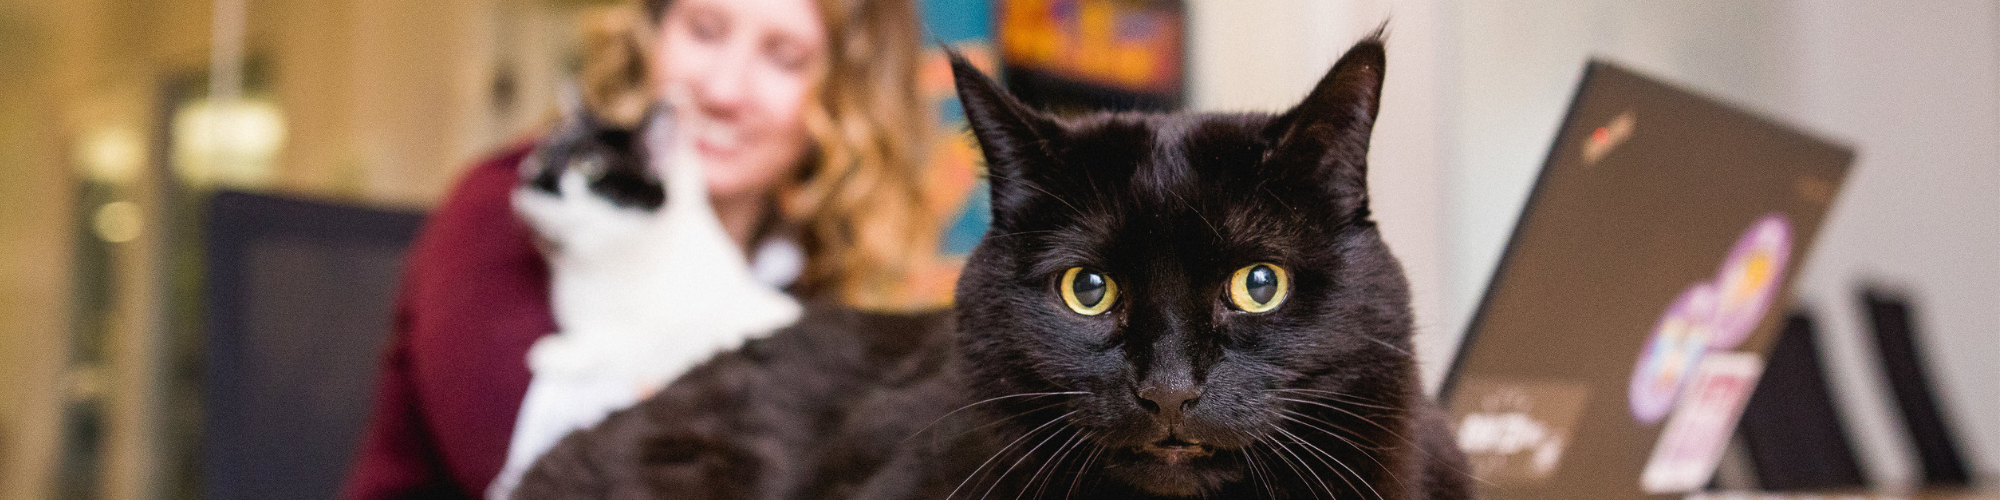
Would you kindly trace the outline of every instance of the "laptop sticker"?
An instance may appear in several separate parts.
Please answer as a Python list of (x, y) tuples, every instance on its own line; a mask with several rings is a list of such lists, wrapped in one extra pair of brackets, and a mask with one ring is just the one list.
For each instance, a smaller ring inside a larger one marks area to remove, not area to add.
[(1608, 153), (1622, 144), (1632, 136), (1637, 123), (1637, 117), (1635, 112), (1631, 110), (1625, 110), (1603, 126), (1593, 129), (1587, 142), (1583, 145), (1582, 155), (1586, 165), (1594, 165)]
[(1765, 364), (1759, 355), (1726, 351), (1705, 356), (1686, 391), (1686, 400), (1677, 408), (1658, 441), (1641, 475), (1641, 488), (1649, 494), (1690, 492), (1707, 484), (1720, 461), (1738, 421)]
[(1634, 418), (1645, 425), (1658, 424), (1672, 410), (1691, 372), (1709, 351), (1727, 351), (1736, 347), (1749, 337), (1762, 320), (1775, 296), (1791, 252), (1792, 231), (1789, 221), (1781, 213), (1771, 213), (1758, 218), (1738, 239), (1725, 258), (1716, 277), (1689, 286), (1663, 313), (1643, 346), (1633, 372), (1628, 391), (1629, 406)]
[(1716, 326), (1713, 347), (1717, 349), (1732, 349), (1748, 338), (1761, 320), (1775, 296), (1791, 252), (1792, 231), (1789, 222), (1782, 214), (1772, 213), (1757, 220), (1735, 244), (1716, 279), (1723, 295), (1716, 316)]
[(1629, 388), (1631, 409), (1635, 418), (1644, 423), (1657, 423), (1666, 416), (1682, 386), (1711, 344), (1718, 291), (1712, 283), (1702, 282), (1686, 289), (1658, 321), (1644, 348)]
[(1455, 405), (1452, 420), (1460, 446), (1467, 456), (1475, 477), (1497, 484), (1535, 484), (1552, 476), (1559, 467), (1589, 396), (1589, 387), (1586, 383), (1539, 380), (1466, 380), (1458, 396), (1471, 404)]

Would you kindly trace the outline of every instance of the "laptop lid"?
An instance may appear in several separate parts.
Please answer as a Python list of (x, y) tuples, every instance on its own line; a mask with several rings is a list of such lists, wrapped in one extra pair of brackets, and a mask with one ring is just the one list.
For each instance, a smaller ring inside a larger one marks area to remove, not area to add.
[(1665, 498), (1706, 486), (1774, 342), (1792, 281), (1816, 235), (1853, 158), (1850, 150), (1604, 62), (1591, 62), (1442, 392), (1485, 499)]

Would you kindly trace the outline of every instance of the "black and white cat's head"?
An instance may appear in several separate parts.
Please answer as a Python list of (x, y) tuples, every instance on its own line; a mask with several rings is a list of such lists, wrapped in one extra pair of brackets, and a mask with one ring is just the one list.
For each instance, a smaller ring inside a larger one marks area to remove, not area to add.
[(651, 148), (646, 147), (650, 135), (669, 133), (661, 129), (671, 127), (668, 112), (657, 106), (647, 112), (643, 121), (635, 126), (619, 126), (595, 116), (571, 92), (563, 111), (563, 122), (537, 143), (535, 148), (519, 165), (520, 182), (514, 198), (517, 210), (552, 251), (605, 251), (617, 245), (617, 241), (644, 229), (665, 203), (668, 194), (663, 176), (652, 167)]
[[(1102, 449), (1091, 472), (1155, 496), (1226, 495), (1302, 465), (1320, 474), (1371, 476), (1366, 447), (1395, 444), (1380, 432), (1400, 426), (1396, 409), (1416, 392), (1407, 283), (1370, 218), (1365, 178), (1370, 134), (1378, 108), (1386, 57), (1378, 35), (1352, 47), (1299, 105), (1282, 114), (1104, 114), (1063, 119), (1029, 108), (960, 58), (953, 59), (958, 93), (988, 163), (994, 224), (970, 258), (957, 290), (961, 337), (959, 349), (978, 399), (1004, 397), (983, 409), (1009, 418), (1006, 425), (1038, 442), (1046, 432), (1069, 448)], [(1353, 448), (1318, 454), (1297, 442), (1329, 448), (1328, 426), (1347, 428)], [(1345, 455), (1346, 472), (1322, 466)], [(1069, 456), (1038, 456), (1076, 467)]]
[(562, 185), (564, 177), (574, 177), (591, 194), (617, 206), (638, 210), (656, 210), (664, 203), (665, 193), (660, 177), (649, 168), (649, 151), (644, 146), (647, 127), (663, 123), (664, 112), (658, 108), (647, 111), (644, 122), (635, 127), (622, 127), (606, 122), (580, 104), (565, 105), (563, 122), (540, 142), (521, 167), (523, 183), (552, 196), (563, 196)]
[(749, 335), (765, 333), (795, 321), (801, 306), (778, 289), (753, 277), (741, 246), (728, 235), (709, 203), (701, 164), (688, 146), (686, 134), (676, 134), (674, 110), (663, 104), (651, 106), (637, 126), (618, 126), (591, 114), (571, 92), (564, 111), (565, 121), (545, 136), (522, 162), (511, 200), (517, 215), (533, 229), (550, 270), (550, 302), (560, 333), (543, 338), (530, 353), (530, 367), (539, 375), (575, 376), (611, 374), (644, 382), (639, 387), (655, 387), (718, 349), (729, 348)]

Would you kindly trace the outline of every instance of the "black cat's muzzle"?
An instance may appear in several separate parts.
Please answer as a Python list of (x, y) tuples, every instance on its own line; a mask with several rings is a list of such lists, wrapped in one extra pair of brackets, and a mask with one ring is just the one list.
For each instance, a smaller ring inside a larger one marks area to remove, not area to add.
[(1217, 490), (1226, 484), (1244, 478), (1237, 451), (1170, 433), (1166, 438), (1133, 446), (1129, 445), (1108, 456), (1104, 462), (1117, 465), (1103, 469), (1104, 473), (1151, 494), (1178, 497), (1198, 496), (1205, 492)]
[(1176, 435), (1171, 435), (1167, 438), (1156, 442), (1143, 445), (1138, 448), (1140, 452), (1151, 456), (1168, 465), (1179, 465), (1186, 464), (1196, 459), (1207, 457), (1214, 454), (1215, 448), (1197, 441), (1184, 439)]

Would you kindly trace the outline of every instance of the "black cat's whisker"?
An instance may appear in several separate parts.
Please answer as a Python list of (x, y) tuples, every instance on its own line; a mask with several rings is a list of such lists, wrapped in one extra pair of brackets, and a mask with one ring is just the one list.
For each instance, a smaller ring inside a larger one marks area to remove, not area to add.
[[(1435, 459), (1439, 458), (1427, 450), (1422, 444), (1410, 439), (1372, 419), (1349, 410), (1319, 402), (1280, 397), (1276, 399), (1318, 406), (1341, 412), (1381, 429), (1391, 436), (1409, 445), (1411, 449), (1429, 458)], [(1472, 478), (1472, 476), (1464, 471), (1460, 471), (1453, 469)], [(1347, 431), (1353, 433), (1352, 429)]]
[[(1049, 459), (1043, 461), (1017, 491), (1015, 500), (1020, 500), (1030, 489), (1034, 489), (1042, 479), (1044, 473), (1048, 471), (1051, 465), (1059, 462), (1067, 451), (1084, 433), (1080, 431), (1073, 433), (1049, 454)], [(1029, 457), (1023, 456), (1023, 460)]]
[(1270, 199), (1282, 206), (1289, 212), (1297, 212), (1297, 209), (1284, 202), (1284, 197), (1269, 189), (1266, 184), (1268, 180), (1259, 182), (1256, 189), (1264, 192), (1270, 195)]
[(1098, 187), (1095, 181), (1096, 177), (1095, 175), (1090, 175), (1087, 173), (1083, 176), (1086, 181), (1091, 193), (1104, 193)]
[(1250, 458), (1258, 463), (1258, 468), (1268, 496), (1274, 500), (1276, 500), (1277, 494), (1276, 490), (1278, 486), (1275, 472), (1270, 465), (1268, 461), (1258, 461), (1257, 453), (1249, 453)]
[[(954, 490), (945, 497), (948, 500), (954, 497), (956, 493), (968, 483), (978, 478), (978, 484), (984, 484), (984, 477), (991, 473), (985, 468), (995, 460), (1008, 453), (1014, 446), (1038, 433), (1042, 429), (1061, 420), (1056, 417), (1026, 432), (998, 449), (987, 459), (969, 473)], [(1003, 422), (1014, 417), (999, 420)]]
[[(1286, 436), (1309, 451), (1317, 454), (1316, 458), (1347, 485), (1350, 491), (1359, 492), (1352, 481), (1340, 474), (1340, 470), (1332, 469), (1335, 465), (1345, 470), (1379, 499), (1383, 500), (1383, 496), (1359, 473), (1329, 452), (1298, 435), (1282, 428), (1276, 430)], [(1328, 459), (1332, 459), (1332, 463), (1327, 463)]]
[[(1283, 441), (1275, 439), (1265, 439), (1264, 442), (1274, 447), (1279, 453), (1273, 453), (1293, 468), (1295, 474), (1302, 482), (1309, 474), (1313, 480), (1308, 486), (1315, 484), (1319, 485), (1326, 493), (1329, 498), (1337, 500), (1338, 495), (1333, 492), (1330, 485), (1321, 478), (1313, 468), (1295, 451)], [(1276, 437), (1282, 437), (1284, 432), (1280, 423), (1273, 422), (1270, 429), (1278, 434), (1267, 435), (1267, 438)], [(1285, 459), (1288, 454), (1291, 459)]]
[[(1022, 463), (1034, 455), (1035, 451), (1039, 449), (1060, 434), (1063, 429), (1075, 429), (1067, 423), (1066, 416), (1057, 420), (1065, 420), (1064, 425), (1058, 428), (1041, 441), (1027, 450), (996, 478), (993, 484), (981, 495), (980, 500), (984, 500)], [(1027, 484), (1032, 484), (1032, 476)]]
[[(1371, 461), (1401, 487), (1408, 487), (1393, 470), (1377, 459), (1371, 451), (1378, 451), (1377, 447), (1364, 447), (1352, 440), (1328, 429), (1290, 417), (1284, 417), (1306, 427), (1326, 434), (1340, 440), (1363, 455)], [(1279, 410), (1295, 417), (1304, 418), (1346, 431), (1346, 429), (1342, 427), (1309, 415), (1290, 410)]]
[(1070, 208), (1079, 216), (1083, 216), (1084, 212), (1077, 207), (1061, 197), (1054, 194), (1039, 186), (1032, 182), (1026, 182), (1010, 176), (998, 174), (993, 172), (989, 169), (987, 173), (989, 178), (994, 177), (1005, 179), (1017, 185), (1024, 185), (1044, 194), (1045, 195), (1062, 203)]
[(1418, 449), (1422, 448), (1420, 444), (1403, 436), (1395, 431), (1367, 417), (1346, 409), (1320, 402), (1281, 397), (1275, 399), (1303, 404), (1308, 404), (1326, 408), (1341, 412), (1374, 426), (1405, 442)]
[(1278, 391), (1287, 392), (1295, 392), (1315, 394), (1344, 403), (1397, 412), (1403, 411), (1402, 403), (1390, 402), (1366, 397), (1347, 392), (1317, 389), (1295, 388), (1266, 389), (1266, 392)]
[(951, 498), (971, 480), (975, 477), (980, 476), (980, 472), (1003, 454), (1025, 439), (1037, 433), (1042, 429), (1059, 422), (1076, 413), (1076, 411), (1071, 411), (1036, 427), (1018, 437), (997, 451), (984, 462), (976, 468), (950, 493), (945, 497), (947, 500)]
[(943, 438), (939, 439), (934, 435), (933, 445), (941, 441), (950, 441), (970, 433), (992, 428), (1017, 418), (1040, 412), (1045, 410), (1066, 404), (1066, 402), (1059, 402), (1038, 407), (994, 420)]
[(985, 239), (1007, 238), (1008, 237), (1050, 233), (1058, 233), (1061, 231), (1049, 230), (1035, 230), (1031, 231), (1018, 231), (1001, 234), (986, 235)]
[[(1057, 395), (1070, 395), (1089, 394), (1089, 391), (1064, 391), (1056, 392), (1024, 393), (995, 397), (963, 406), (939, 417), (905, 438), (900, 442), (905, 442), (927, 431), (945, 419), (961, 411), (977, 406), (993, 402), (1012, 398), (1025, 397), (1036, 398)], [(1038, 409), (1029, 412), (1038, 411)]]
[(1185, 198), (1175, 191), (1171, 193), (1182, 206), (1192, 213), (1207, 226), (1216, 237), (1220, 240), (1224, 239), (1218, 228), (1201, 213), (1202, 212), (1191, 205)]
[[(1318, 420), (1318, 418), (1313, 418), (1307, 414), (1300, 414), (1300, 412), (1290, 412), (1291, 416), (1280, 416), (1280, 418), (1286, 418), (1286, 420), (1290, 420), (1317, 432), (1321, 432), (1327, 436), (1332, 436), (1344, 444), (1348, 444), (1348, 448), (1355, 450), (1367, 458), (1369, 462), (1373, 462), (1387, 474), (1390, 474), (1390, 480), (1396, 480), (1396, 484), (1402, 484), (1402, 478), (1398, 478), (1395, 471), (1388, 468), (1388, 464), (1382, 464), (1382, 460), (1378, 460), (1374, 454), (1379, 448), (1370, 448), (1370, 446), (1362, 446), (1353, 440), (1325, 428), (1320, 428), (1320, 426), (1315, 426), (1309, 422), (1302, 422), (1299, 418), (1311, 418), (1317, 422), (1331, 426), (1330, 422), (1326, 422), (1326, 420)], [(1299, 416), (1293, 419), (1292, 416)]]
[[(1089, 457), (1086, 457), (1081, 451), (1085, 446), (1089, 446), (1094, 450), (1102, 450), (1101, 446), (1095, 444), (1095, 439), (1100, 433), (1092, 431), (1079, 441), (1072, 451), (1080, 457), (1078, 464), (1073, 474), (1074, 478), (1080, 478), (1086, 473)], [(1057, 480), (1056, 472), (1052, 472), (1049, 482)], [(1046, 498), (1041, 491), (1037, 491), (1037, 498)], [(1048, 485), (1045, 483), (1044, 488)]]
[(1039, 468), (1017, 495), (1016, 500), (1020, 499), (1021, 495), (1025, 494), (1028, 487), (1034, 486), (1036, 479), (1041, 477), (1045, 469), (1050, 471), (1048, 478), (1043, 480), (1037, 490), (1035, 498), (1042, 498), (1050, 482), (1054, 481), (1061, 468), (1049, 469), (1051, 465), (1058, 465), (1067, 459), (1070, 452), (1080, 447), (1083, 442), (1095, 434), (1094, 432), (1075, 433), (1070, 440), (1066, 441), (1063, 445), (1058, 447), (1053, 459), (1044, 462), (1043, 466)]
[[(1394, 449), (1374, 442), (1362, 436), (1358, 433), (1348, 428), (1303, 412), (1280, 408), (1279, 412), (1295, 417), (1304, 418), (1327, 426), (1332, 429), (1321, 428), (1317, 426), (1310, 426), (1315, 429), (1329, 434), (1344, 441), (1350, 446), (1361, 451), (1385, 451)], [(1346, 434), (1334, 433), (1334, 429)]]
[[(1340, 398), (1360, 399), (1366, 401), (1374, 401), (1350, 394), (1331, 391), (1300, 389), (1291, 389), (1297, 391), (1325, 393), (1325, 398), (1339, 403), (1401, 412), (1395, 408), (1368, 405), (1346, 400)], [(1453, 465), (1448, 461), (1441, 461), (1441, 463), (1453, 472), (1480, 483), (1490, 485), (1494, 483)], [(1392, 435), (1412, 445), (1412, 449), (1428, 458), (1435, 459), (1439, 458), (1423, 446), (1384, 428)], [(1382, 427), (1381, 425), (1351, 412), (1346, 412), (1378, 427)], [(1353, 431), (1342, 428), (1353, 435)]]
[(1403, 347), (1397, 346), (1381, 339), (1370, 337), (1363, 337), (1365, 339), (1386, 347), (1397, 353), (1410, 357), (1416, 357), (1413, 353)]
[(1239, 457), (1243, 462), (1246, 475), (1246, 480), (1252, 481), (1254, 485), (1258, 477), (1255, 472), (1254, 463), (1250, 458), (1246, 449), (1237, 449), (1236, 451)]
[(1252, 454), (1253, 448), (1259, 439), (1243, 431), (1231, 429), (1232, 433), (1243, 439), (1247, 443), (1244, 447), (1237, 450), (1244, 459), (1246, 470), (1254, 475), (1254, 479), (1260, 481), (1268, 496), (1274, 500), (1276, 493), (1268, 472), (1268, 468), (1257, 462)]
[[(1269, 453), (1269, 450), (1261, 450), (1257, 445), (1264, 445), (1268, 449), (1268, 444), (1264, 442), (1263, 437), (1257, 440), (1252, 442), (1245, 448), (1253, 458), (1258, 457), (1260, 451)], [(1275, 489), (1277, 482), (1277, 478), (1278, 472), (1265, 461), (1263, 468), (1268, 474), (1266, 478), (1266, 483)], [(1283, 463), (1281, 459), (1278, 462)]]
[(1341, 392), (1312, 389), (1290, 388), (1268, 389), (1264, 392), (1292, 392), (1314, 394), (1346, 404), (1394, 412), (1403, 411), (1385, 403), (1369, 400)]
[[(1045, 498), (1048, 493), (1048, 483), (1057, 481), (1062, 475), (1062, 465), (1070, 459), (1070, 454), (1084, 448), (1084, 442), (1095, 436), (1097, 432), (1089, 432), (1078, 439), (1073, 446), (1056, 454), (1056, 459), (1049, 463), (1057, 467), (1048, 469), (1048, 478), (1042, 479), (1042, 485), (1034, 489), (1034, 498)], [(1020, 496), (1016, 493), (1015, 500), (1020, 500)], [(1040, 476), (1041, 473), (1039, 469), (1035, 476)], [(1023, 493), (1029, 490), (1022, 490)]]
[(1259, 468), (1258, 464), (1248, 451), (1248, 448), (1241, 448), (1236, 450), (1244, 463), (1246, 472), (1250, 476), (1246, 479), (1252, 480), (1265, 491), (1268, 497), (1275, 500), (1275, 492), (1268, 479)]
[[(1335, 464), (1340, 462), (1337, 458), (1330, 464), (1324, 455), (1325, 451), (1296, 435), (1280, 427), (1274, 430), (1293, 443), (1305, 448), (1305, 455), (1311, 456), (1345, 484), (1348, 491), (1353, 491), (1358, 495), (1360, 491), (1346, 474), (1342, 474), (1340, 469), (1335, 468)], [(1352, 472), (1352, 468), (1347, 468), (1344, 463), (1340, 463), (1339, 467)], [(1358, 474), (1354, 474), (1355, 479), (1361, 479)], [(1305, 462), (1303, 458), (1299, 458), (1301, 464)], [(1308, 471), (1313, 469), (1308, 465)], [(1363, 484), (1367, 485), (1364, 479)]]
[[(1411, 449), (1431, 459), (1436, 460), (1441, 458), (1427, 450), (1422, 444), (1408, 438), (1366, 417), (1345, 409), (1318, 402), (1279, 397), (1277, 399), (1305, 404), (1310, 404), (1335, 410), (1354, 417), (1383, 430), (1392, 436), (1410, 445)], [(1484, 484), (1493, 484), (1469, 472), (1454, 466), (1450, 466), (1448, 462), (1444, 462), (1452, 471)]]
[[(1297, 454), (1291, 454), (1289, 450), (1283, 443), (1263, 438), (1260, 442), (1273, 449), (1272, 456), (1277, 458), (1294, 472), (1294, 476), (1303, 481), (1310, 470), (1310, 466), (1305, 466), (1305, 470), (1301, 470), (1302, 463), (1296, 463), (1292, 460), (1286, 458), (1284, 454), (1290, 454), (1296, 459)], [(1310, 487), (1314, 484), (1318, 484), (1325, 491), (1330, 499), (1337, 500), (1330, 487), (1319, 481), (1307, 484), (1307, 490), (1317, 497), (1319, 492)], [(1317, 480), (1317, 473), (1312, 474)], [(1277, 453), (1283, 450), (1283, 454)]]
[[(1285, 398), (1281, 397), (1277, 399), (1309, 404), (1335, 410), (1382, 430), (1394, 437), (1422, 451), (1422, 446), (1375, 420), (1381, 417), (1398, 417), (1403, 411), (1389, 407), (1372, 405), (1340, 399), (1341, 394), (1327, 391), (1325, 395), (1308, 395), (1304, 397), (1323, 399), (1346, 406), (1355, 406), (1380, 409), (1391, 413), (1368, 416), (1349, 409), (1330, 405), (1323, 402), (1317, 402)], [(1361, 434), (1345, 427), (1334, 425), (1347, 433), (1361, 439)], [(1320, 422), (1335, 425), (1323, 420)], [(1375, 444), (1372, 440), (1368, 440), (1370, 444)]]
[[(1266, 474), (1264, 478), (1267, 488), (1275, 499), (1275, 490), (1278, 485), (1277, 478), (1277, 471), (1271, 466), (1268, 460), (1261, 463), (1261, 467)], [(1253, 459), (1260, 455), (1257, 445), (1262, 443), (1256, 442), (1252, 442), (1250, 446), (1246, 446), (1245, 449)]]
[(1093, 442), (1091, 444), (1093, 450), (1084, 460), (1079, 466), (1072, 480), (1070, 489), (1065, 496), (1066, 500), (1073, 497), (1083, 478), (1087, 473), (1089, 469), (1106, 449), (1100, 445)]
[[(1427, 450), (1419, 443), (1406, 437), (1387, 427), (1367, 417), (1346, 409), (1319, 402), (1279, 397), (1277, 399), (1305, 404), (1309, 404), (1323, 407), (1344, 413), (1383, 430), (1391, 436), (1401, 440), (1411, 446), (1413, 450), (1424, 455), (1429, 458), (1438, 458)], [(1470, 477), (1475, 477), (1468, 473), (1454, 468), (1454, 470)]]

